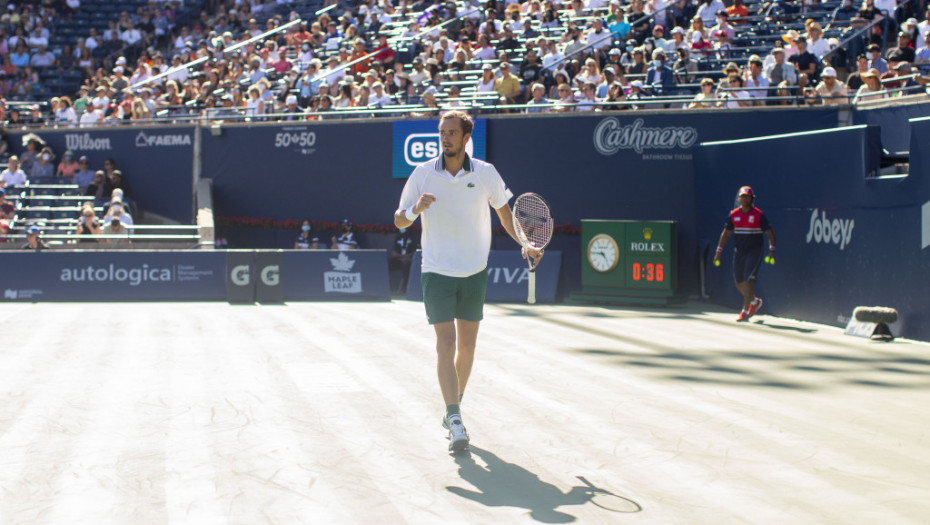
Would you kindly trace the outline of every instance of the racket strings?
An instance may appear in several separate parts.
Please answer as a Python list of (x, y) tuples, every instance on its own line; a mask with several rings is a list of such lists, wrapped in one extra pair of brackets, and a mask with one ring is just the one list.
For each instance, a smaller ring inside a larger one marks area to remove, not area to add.
[(553, 223), (548, 206), (540, 197), (533, 195), (524, 195), (516, 201), (514, 207), (514, 214), (517, 224), (516, 233), (524, 244), (534, 249), (541, 249), (547, 245), (553, 233)]

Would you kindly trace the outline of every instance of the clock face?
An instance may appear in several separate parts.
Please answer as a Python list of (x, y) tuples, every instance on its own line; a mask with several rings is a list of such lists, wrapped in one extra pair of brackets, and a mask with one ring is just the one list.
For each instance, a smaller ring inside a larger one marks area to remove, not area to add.
[(615, 240), (607, 234), (598, 234), (592, 238), (588, 245), (587, 254), (588, 262), (594, 270), (603, 273), (609, 272), (615, 268), (619, 260), (619, 248)]

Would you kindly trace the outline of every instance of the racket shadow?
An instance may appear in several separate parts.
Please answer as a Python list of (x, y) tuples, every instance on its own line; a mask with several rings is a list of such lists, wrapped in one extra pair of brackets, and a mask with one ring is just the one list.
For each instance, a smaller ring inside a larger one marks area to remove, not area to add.
[[(462, 480), (473, 486), (475, 490), (454, 486), (445, 487), (451, 493), (489, 507), (505, 506), (527, 509), (534, 520), (545, 523), (570, 523), (578, 520), (575, 516), (559, 509), (564, 507), (585, 505), (591, 503), (607, 511), (630, 513), (643, 510), (636, 502), (594, 486), (581, 476), (582, 485), (574, 486), (567, 492), (563, 492), (553, 484), (545, 482), (536, 474), (516, 464), (504, 461), (491, 452), (471, 445), (469, 454), (456, 455), (455, 461), (459, 466), (459, 474)], [(474, 459), (481, 459), (482, 465)]]

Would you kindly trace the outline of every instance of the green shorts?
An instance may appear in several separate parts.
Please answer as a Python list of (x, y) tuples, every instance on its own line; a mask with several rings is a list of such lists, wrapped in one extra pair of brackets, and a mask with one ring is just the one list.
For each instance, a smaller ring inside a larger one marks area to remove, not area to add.
[(421, 284), (423, 292), (423, 298), (429, 324), (451, 322), (455, 319), (460, 319), (468, 321), (481, 321), (483, 317), (483, 309), (489, 272), (485, 269), (475, 274), (467, 277), (451, 277), (433, 273), (422, 273), (421, 278)]

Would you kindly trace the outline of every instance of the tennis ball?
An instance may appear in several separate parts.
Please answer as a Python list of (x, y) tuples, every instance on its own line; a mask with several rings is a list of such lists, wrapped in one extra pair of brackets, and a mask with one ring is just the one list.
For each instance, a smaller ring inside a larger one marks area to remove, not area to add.
[(719, 259), (714, 261), (714, 266), (720, 266), (721, 263)]

